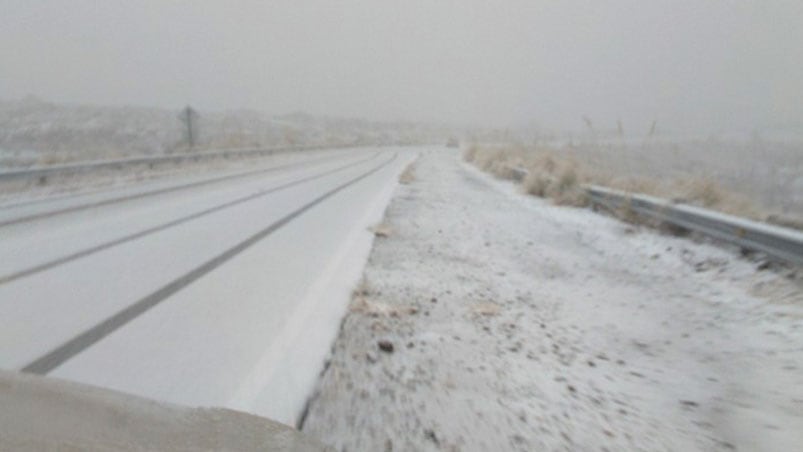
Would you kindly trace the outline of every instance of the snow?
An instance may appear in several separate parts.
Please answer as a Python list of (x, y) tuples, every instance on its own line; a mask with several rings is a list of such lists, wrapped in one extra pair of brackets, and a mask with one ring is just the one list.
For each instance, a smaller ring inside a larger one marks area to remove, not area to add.
[[(397, 184), (375, 185), (380, 180), (394, 179), (414, 156), (408, 152), (402, 155), (385, 174), (377, 174), (373, 190), (354, 187), (350, 193), (316, 209), (298, 226), (282, 230), (271, 239), (286, 244), (307, 243), (306, 252), (301, 255), (290, 250), (284, 255), (294, 255), (299, 273), (320, 266), (316, 271), (319, 275), (313, 284), (296, 288), (302, 295), (294, 298), (298, 300), (295, 312), (286, 321), (280, 336), (271, 342), (258, 364), (254, 367), (227, 406), (285, 421), (295, 423), (301, 414), (299, 408), (304, 406), (316, 384), (325, 359), (330, 352), (333, 341), (337, 334), (354, 286), (360, 277), (373, 242), (373, 236), (367, 228), (380, 220)], [(325, 225), (328, 234), (337, 233), (338, 241), (321, 235), (321, 225)], [(341, 214), (345, 211), (354, 211), (359, 215), (357, 221)], [(287, 262), (274, 262), (275, 267), (286, 266)], [(320, 258), (327, 255), (332, 256), (327, 260)], [(316, 252), (309, 251), (312, 244)]]
[[(138, 300), (321, 195), (398, 155), (390, 164), (325, 201), (54, 370), (51, 375), (180, 404), (237, 408), (294, 424), (315, 382), (348, 301), (349, 291), (359, 276), (373, 237), (367, 229), (381, 215), (399, 175), (416, 151), (401, 149), (373, 149), (358, 156), (342, 153), (335, 161), (202, 190), (193, 190), (140, 205), (112, 205), (81, 215), (55, 217), (38, 222), (29, 233), (47, 245), (75, 241), (78, 248), (107, 237), (105, 231), (116, 227), (119, 235), (145, 227), (142, 218), (158, 222), (220, 200), (249, 194), (301, 177), (324, 172), (328, 168), (378, 155), (353, 167), (197, 219), (0, 286), (0, 319), (0, 365), (7, 369), (17, 369), (116, 312)], [(2, 240), (12, 245), (25, 231), (19, 228), (14, 235), (4, 235)], [(71, 252), (65, 244), (58, 252)]]
[[(191, 188), (190, 192), (193, 202), (187, 202), (188, 190), (180, 190), (134, 199), (118, 204), (104, 207), (97, 216), (92, 214), (99, 209), (63, 214), (53, 218), (11, 225), (4, 228), (5, 245), (0, 253), (0, 279), (16, 270), (29, 268), (106, 242), (111, 241), (209, 209), (219, 205), (275, 187), (312, 174), (322, 173), (371, 156), (372, 152), (353, 151), (326, 155), (287, 156), (253, 164), (249, 171), (293, 164), (299, 165)], [(30, 202), (0, 209), (0, 222), (68, 208), (147, 193), (200, 182), (212, 178), (241, 173), (241, 171), (218, 174), (208, 174), (203, 178), (193, 177), (147, 184), (37, 202)], [(92, 221), (82, 221), (88, 215), (93, 215)]]
[[(0, 285), (0, 315), (10, 326), (0, 331), (0, 342), (3, 346), (0, 364), (7, 368), (18, 368), (114, 313), (144, 297), (289, 213), (305, 202), (315, 198), (324, 190), (337, 186), (346, 178), (356, 176), (377, 163), (367, 162), (356, 167), (318, 179), (315, 183), (296, 186), (215, 213), (106, 250), (101, 252), (7, 284)], [(125, 203), (112, 205), (105, 209), (89, 212), (82, 216), (57, 217), (25, 228), (45, 243), (60, 242), (61, 230), (73, 231), (73, 224), (100, 226), (99, 232), (85, 231), (82, 245), (95, 236), (106, 239), (103, 227), (110, 223), (109, 217), (141, 226), (135, 219), (144, 215), (136, 209), (128, 210)], [(183, 201), (189, 200), (194, 210), (205, 207), (205, 192), (184, 194)], [(13, 244), (16, 234), (7, 234), (2, 237)], [(251, 187), (246, 186), (239, 196), (252, 193)], [(12, 254), (3, 261), (14, 262), (16, 256)], [(96, 216), (104, 218), (89, 222), (84, 219)], [(281, 184), (281, 180), (267, 184), (265, 188)], [(159, 212), (160, 202), (151, 206)], [(67, 309), (71, 316), (61, 315)], [(158, 214), (152, 220), (162, 220)]]
[[(93, 195), (99, 199), (115, 196), (116, 193), (128, 193), (153, 188), (168, 187), (179, 182), (187, 183), (219, 176), (233, 175), (266, 166), (303, 160), (309, 158), (331, 155), (339, 151), (327, 150), (322, 151), (310, 150), (291, 150), (281, 151), (265, 156), (250, 156), (230, 159), (214, 158), (176, 163), (167, 162), (151, 168), (144, 164), (117, 168), (96, 169), (90, 172), (57, 174), (47, 176), (46, 183), (40, 185), (36, 179), (10, 177), (0, 183), (0, 211), (11, 208), (34, 209), (47, 209), (46, 204), (59, 203), (68, 198), (92, 199)], [(356, 151), (344, 147), (341, 152)], [(78, 162), (65, 166), (81, 166)]]
[[(368, 293), (351, 307), (302, 429), (339, 450), (791, 450), (803, 441), (803, 352), (799, 344), (803, 328), (803, 283), (792, 269), (757, 271), (755, 263), (739, 257), (735, 250), (660, 234), (581, 209), (554, 206), (545, 201), (519, 194), (511, 184), (499, 182), (460, 162), (460, 156), (450, 151), (431, 151), (418, 160), (415, 182), (399, 188), (384, 218), (394, 233), (376, 241), (364, 273)], [(381, 352), (376, 344), (383, 338), (395, 344), (393, 353)], [(364, 306), (384, 306), (371, 312)]]

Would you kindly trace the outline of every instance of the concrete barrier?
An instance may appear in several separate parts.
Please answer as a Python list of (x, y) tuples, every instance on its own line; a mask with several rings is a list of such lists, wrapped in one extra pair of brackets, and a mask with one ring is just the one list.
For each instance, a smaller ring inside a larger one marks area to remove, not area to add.
[(118, 392), (46, 377), (35, 376), (8, 371), (0, 371), (0, 450), (26, 451), (57, 450), (105, 451), (112, 450), (204, 451), (209, 450), (246, 451), (321, 451), (327, 448), (290, 427), (267, 419), (241, 412), (218, 408), (189, 408), (159, 402)]

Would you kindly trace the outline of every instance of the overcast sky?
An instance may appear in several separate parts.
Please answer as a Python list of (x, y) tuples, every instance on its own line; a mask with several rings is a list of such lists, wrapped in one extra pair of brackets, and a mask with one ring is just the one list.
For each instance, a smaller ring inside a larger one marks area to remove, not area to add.
[(134, 104), (176, 108), (189, 103), (201, 109), (251, 108), (276, 113), (299, 111), (376, 119), (407, 119), (517, 126), (537, 123), (552, 128), (580, 128), (582, 115), (590, 117), (597, 127), (613, 127), (620, 117), (627, 128), (646, 128), (654, 118), (666, 128), (734, 129), (803, 122), (803, 1), (649, 0), (616, 1), (476, 0), (174, 0), (0, 0), (0, 98), (13, 99), (32, 94), (47, 100), (104, 104)]

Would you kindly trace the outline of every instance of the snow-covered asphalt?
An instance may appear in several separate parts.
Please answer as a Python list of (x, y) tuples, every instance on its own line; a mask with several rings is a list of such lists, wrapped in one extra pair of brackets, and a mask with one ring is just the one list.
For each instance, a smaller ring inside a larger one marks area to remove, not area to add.
[(351, 287), (358, 278), (373, 238), (366, 228), (380, 218), (400, 174), (417, 150), (365, 148), (264, 159), (246, 175), (207, 182), (199, 176), (0, 207), (0, 294), (0, 366), (97, 385), (173, 403), (235, 408), (293, 424), (316, 378), (345, 308)]
[(340, 450), (401, 450), (732, 451), (799, 450), (803, 440), (803, 287), (800, 274), (788, 269), (766, 269), (731, 250), (634, 226), (582, 209), (560, 207), (517, 193), (513, 186), (495, 180), (464, 164), (453, 149), (427, 152), (417, 161), (414, 182), (399, 187), (386, 213), (382, 237), (377, 238), (327, 367), (303, 424), (303, 430)]

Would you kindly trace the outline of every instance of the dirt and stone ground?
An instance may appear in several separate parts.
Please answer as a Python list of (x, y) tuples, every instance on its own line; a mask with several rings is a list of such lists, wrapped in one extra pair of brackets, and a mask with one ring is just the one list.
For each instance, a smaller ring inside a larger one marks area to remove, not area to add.
[(513, 188), (463, 164), (454, 150), (437, 150), (421, 155), (412, 182), (400, 186), (377, 233), (377, 240), (321, 382), (303, 424), (303, 430), (341, 451), (408, 450), (568, 450), (572, 451), (669, 450), (793, 450), (803, 443), (803, 298), (799, 274), (792, 269), (766, 267), (731, 250), (628, 225), (587, 210), (553, 206), (545, 201), (520, 195)]

